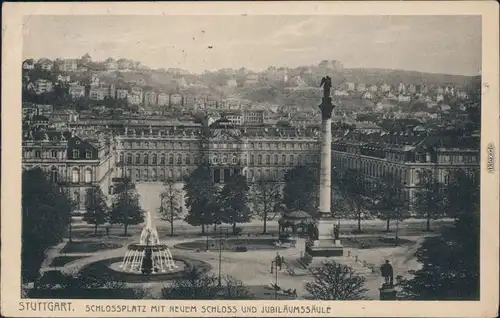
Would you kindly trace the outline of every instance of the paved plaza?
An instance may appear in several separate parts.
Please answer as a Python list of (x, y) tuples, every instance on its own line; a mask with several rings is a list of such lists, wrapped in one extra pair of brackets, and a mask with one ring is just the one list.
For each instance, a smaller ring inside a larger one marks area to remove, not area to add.
[[(221, 253), (221, 271), (223, 275), (230, 275), (241, 281), (251, 290), (258, 289), (265, 290), (264, 286), (269, 286), (275, 282), (275, 275), (271, 273), (271, 263), (277, 252), (284, 257), (286, 264), (278, 274), (278, 285), (283, 289), (296, 289), (298, 299), (305, 297), (304, 285), (313, 278), (308, 270), (301, 267), (298, 261), (304, 251), (305, 243), (304, 238), (298, 238), (295, 246), (283, 249), (276, 249), (249, 251), (242, 253), (224, 250)], [(423, 239), (423, 235), (417, 236), (400, 236), (414, 242), (414, 244), (392, 247), (362, 249), (352, 248), (345, 248), (343, 257), (334, 257), (335, 261), (351, 267), (367, 279), (366, 286), (369, 290), (365, 295), (371, 299), (378, 299), (378, 289), (382, 281), (378, 269), (381, 264), (388, 258), (394, 267), (394, 276), (402, 275), (408, 277), (408, 271), (418, 269), (418, 264), (413, 257), (414, 252)], [(92, 263), (101, 260), (125, 256), (128, 244), (138, 242), (141, 225), (130, 227), (130, 236), (122, 237), (123, 228), (113, 228), (110, 232), (110, 236), (92, 237), (84, 233), (91, 233), (91, 226), (82, 224), (75, 224), (74, 240), (82, 242), (93, 242), (116, 243), (117, 248), (104, 250), (88, 253), (63, 253), (62, 249), (66, 243), (62, 243), (50, 250), (43, 270), (59, 269), (68, 273), (75, 272)], [(181, 221), (175, 223), (175, 230), (184, 234), (172, 237), (168, 235), (168, 225), (157, 215), (160, 202), (159, 195), (161, 188), (161, 184), (138, 184), (137, 188), (141, 196), (141, 205), (145, 210), (150, 211), (160, 234), (161, 243), (168, 245), (173, 255), (202, 261), (210, 264), (212, 272), (217, 275), (219, 270), (219, 251), (176, 248), (178, 244), (204, 239), (203, 235), (196, 237), (200, 232), (200, 228), (195, 228)], [(248, 232), (252, 236), (262, 231), (262, 221), (254, 220), (250, 223), (240, 225), (244, 228), (242, 238), (248, 237)], [(150, 297), (159, 297), (161, 288), (169, 285), (169, 281), (138, 284), (150, 291)], [(68, 256), (76, 258), (60, 267), (51, 266), (51, 260), (62, 256)], [(366, 228), (376, 227), (383, 230), (385, 222), (375, 220), (363, 222)], [(411, 220), (400, 225), (404, 229), (423, 222), (420, 220)], [(274, 297), (273, 291), (256, 296), (260, 298)], [(344, 228), (349, 228), (353, 222), (346, 220), (341, 222)], [(277, 227), (277, 221), (271, 221), (269, 225), (270, 230)], [(345, 239), (353, 235), (346, 233)]]

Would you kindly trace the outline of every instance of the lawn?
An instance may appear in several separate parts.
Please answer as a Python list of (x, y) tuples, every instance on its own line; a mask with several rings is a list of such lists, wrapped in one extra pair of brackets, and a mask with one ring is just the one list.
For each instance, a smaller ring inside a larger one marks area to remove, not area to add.
[(359, 249), (380, 248), (401, 246), (412, 245), (414, 242), (410, 240), (399, 238), (398, 239), (386, 237), (377, 236), (369, 237), (353, 237), (341, 238), (341, 242), (344, 247), (355, 248)]
[(58, 256), (53, 259), (50, 264), (51, 267), (62, 267), (71, 262), (85, 257), (83, 256)]
[(92, 253), (104, 250), (111, 250), (120, 248), (124, 245), (115, 243), (93, 242), (85, 242), (68, 242), (66, 246), (62, 249), (61, 253), (65, 254), (78, 253)]
[[(250, 238), (234, 239), (230, 238), (222, 241), (222, 250), (227, 251), (236, 251), (237, 246), (245, 246), (249, 250), (265, 250), (284, 249), (284, 247), (275, 246), (273, 242), (277, 240), (273, 238)], [(219, 240), (213, 239), (207, 240), (199, 240), (188, 242), (180, 243), (174, 246), (180, 249), (203, 250), (207, 249), (207, 245), (209, 250), (219, 250)]]

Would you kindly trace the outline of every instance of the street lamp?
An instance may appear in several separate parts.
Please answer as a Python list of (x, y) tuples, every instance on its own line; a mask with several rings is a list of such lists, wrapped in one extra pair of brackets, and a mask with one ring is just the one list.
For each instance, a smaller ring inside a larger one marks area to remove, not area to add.
[(274, 269), (275, 274), (275, 283), (274, 288), (275, 300), (279, 299), (278, 298), (278, 263), (277, 259), (271, 262), (271, 273), (272, 275)]
[[(221, 287), (222, 267), (222, 244), (224, 237), (224, 236), (222, 233), (222, 229), (219, 230), (219, 235), (217, 236), (219, 245), (219, 259), (218, 278), (218, 286)], [(208, 236), (207, 237), (208, 239)]]

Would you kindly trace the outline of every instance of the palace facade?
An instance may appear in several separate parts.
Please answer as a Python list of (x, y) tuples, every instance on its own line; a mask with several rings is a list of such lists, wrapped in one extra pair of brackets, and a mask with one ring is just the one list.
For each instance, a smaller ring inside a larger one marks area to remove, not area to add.
[[(202, 163), (209, 164), (214, 182), (223, 183), (235, 174), (243, 174), (249, 182), (263, 178), (272, 181), (282, 182), (287, 171), (297, 165), (309, 166), (319, 181), (320, 135), (318, 126), (306, 128), (259, 126), (247, 127), (235, 126), (226, 121), (215, 122), (210, 127), (195, 123), (179, 122), (169, 125), (147, 126), (143, 124), (128, 123), (122, 126), (72, 127), (72, 131), (63, 132), (47, 129), (47, 120), (38, 118), (29, 129), (23, 129), (23, 168), (41, 167), (60, 186), (69, 189), (74, 200), (79, 203), (80, 209), (84, 209), (85, 191), (92, 186), (100, 186), (105, 194), (112, 194), (113, 178), (129, 177), (135, 182), (160, 182), (170, 179), (180, 183)], [(387, 173), (397, 177), (406, 188), (409, 198), (413, 198), (418, 186), (420, 171), (430, 170), (444, 187), (448, 182), (450, 171), (463, 169), (472, 175), (479, 170), (479, 137), (464, 137), (458, 138), (409, 132), (398, 135), (391, 135), (384, 132), (365, 133), (354, 131), (334, 131), (332, 146), (332, 166), (339, 174), (349, 169), (359, 169), (367, 182), (372, 182)]]
[(69, 131), (50, 130), (32, 126), (23, 130), (22, 149), (22, 161), (23, 169), (39, 168), (46, 172), (53, 182), (61, 188), (67, 190), (77, 206), (77, 211), (83, 211), (85, 207), (85, 197), (87, 188), (100, 187), (105, 195), (110, 194), (112, 183), (112, 174), (115, 166), (113, 152), (113, 145), (109, 137), (102, 133), (96, 139), (83, 137)]
[(235, 127), (227, 122), (216, 122), (204, 131), (201, 125), (195, 124), (187, 124), (182, 126), (147, 128), (142, 127), (126, 128), (116, 136), (118, 167), (116, 171), (116, 177), (129, 177), (136, 182), (143, 181), (162, 181), (170, 178), (176, 181), (181, 181), (187, 176), (199, 165), (203, 163), (210, 165), (214, 182), (219, 183), (223, 182), (234, 174), (242, 174), (250, 181), (262, 178), (269, 180), (282, 181), (287, 170), (296, 165), (309, 165), (317, 175), (319, 163), (319, 134), (317, 128), (307, 129), (258, 127), (246, 128)]

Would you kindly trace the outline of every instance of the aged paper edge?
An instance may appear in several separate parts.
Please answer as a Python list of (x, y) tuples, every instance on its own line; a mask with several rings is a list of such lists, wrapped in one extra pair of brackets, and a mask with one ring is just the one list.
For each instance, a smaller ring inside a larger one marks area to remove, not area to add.
[[(279, 305), (315, 304), (332, 308), (329, 314), (309, 314), (309, 316), (371, 317), (491, 317), (496, 316), (498, 306), (499, 256), (499, 174), (497, 169), (489, 173), (486, 168), (488, 158), (487, 148), (490, 143), (499, 148), (499, 59), (498, 4), (492, 1), (422, 2), (374, 2), (292, 2), (194, 3), (4, 3), (2, 20), (2, 110), (3, 114), (2, 129), (2, 188), (1, 231), (3, 246), (1, 257), (1, 314), (10, 317), (47, 317), (86, 316), (91, 317), (114, 316), (118, 313), (87, 312), (84, 305), (93, 304), (119, 305), (130, 304), (149, 306), (161, 304), (157, 301), (93, 300), (72, 300), (74, 311), (70, 313), (58, 312), (19, 312), (20, 290), (20, 260), (21, 240), (20, 236), (21, 220), (20, 214), (21, 182), (21, 79), (23, 16), (30, 15), (252, 15), (482, 15), (482, 88), (481, 177), (481, 301), (421, 301), (417, 302), (407, 301), (382, 302), (378, 301), (338, 301), (332, 302), (310, 301), (280, 301)], [(239, 307), (246, 304), (256, 305), (259, 310), (256, 314), (245, 314), (239, 311), (238, 316), (260, 316), (260, 307), (277, 304), (272, 301), (198, 301), (163, 300), (162, 305), (235, 305)], [(153, 313), (149, 311), (143, 312), (119, 313), (120, 317), (179, 316), (209, 316), (201, 313)], [(494, 157), (494, 167), (499, 167), (498, 157)], [(232, 316), (217, 313), (210, 316)], [(275, 316), (294, 316), (298, 314), (285, 314)]]

